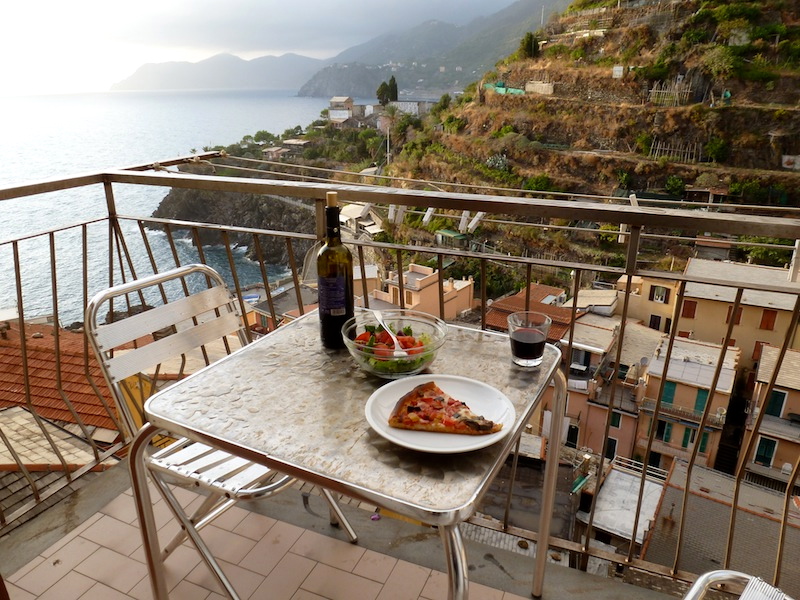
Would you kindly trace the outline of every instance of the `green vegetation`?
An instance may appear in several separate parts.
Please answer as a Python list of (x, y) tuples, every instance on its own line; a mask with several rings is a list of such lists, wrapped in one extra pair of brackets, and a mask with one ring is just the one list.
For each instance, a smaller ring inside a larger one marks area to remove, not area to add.
[(725, 140), (718, 137), (712, 137), (705, 145), (703, 148), (706, 156), (714, 162), (725, 162), (729, 155), (730, 150), (728, 144)]
[[(757, 246), (746, 247), (743, 251), (746, 259), (756, 264), (780, 267), (784, 266), (790, 262), (792, 258), (792, 250), (788, 249), (772, 248)], [(766, 237), (752, 236), (741, 236), (740, 241), (762, 244), (790, 246), (794, 245), (793, 240)]]
[(376, 91), (376, 95), (379, 102), (382, 106), (386, 106), (390, 102), (398, 100), (398, 89), (396, 80), (394, 76), (392, 76), (388, 83), (384, 81), (379, 86)]
[(517, 60), (522, 60), (536, 58), (539, 54), (539, 41), (533, 33), (527, 32), (521, 40), (518, 49), (514, 58)]
[(685, 183), (681, 177), (674, 175), (669, 175), (664, 186), (666, 191), (670, 194), (675, 196), (682, 197), (685, 190)]

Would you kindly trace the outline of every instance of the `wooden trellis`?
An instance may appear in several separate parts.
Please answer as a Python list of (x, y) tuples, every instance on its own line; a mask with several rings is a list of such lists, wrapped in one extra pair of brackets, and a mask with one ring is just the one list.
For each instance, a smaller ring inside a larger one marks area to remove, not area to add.
[(702, 145), (695, 142), (688, 142), (668, 143), (656, 138), (651, 145), (649, 157), (654, 160), (664, 157), (668, 158), (676, 162), (695, 162), (702, 161), (703, 157), (702, 152)]
[(675, 81), (673, 82), (656, 82), (652, 89), (649, 90), (648, 100), (653, 104), (663, 106), (676, 106), (688, 104), (691, 97), (692, 89), (690, 85), (683, 81)]

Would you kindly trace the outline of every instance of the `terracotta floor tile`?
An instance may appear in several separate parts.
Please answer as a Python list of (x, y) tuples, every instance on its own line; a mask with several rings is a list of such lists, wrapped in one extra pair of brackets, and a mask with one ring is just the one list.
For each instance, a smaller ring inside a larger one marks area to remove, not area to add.
[(166, 577), (167, 587), (171, 589), (187, 576), (189, 573), (201, 563), (202, 559), (194, 546), (184, 546), (178, 548), (168, 557), (164, 563)]
[(101, 547), (75, 567), (76, 571), (125, 594), (129, 591), (147, 575), (147, 570), (145, 565), (117, 552)]
[(6, 582), (6, 587), (9, 594), (11, 600), (37, 600), (37, 596), (34, 595), (10, 583)]
[(206, 589), (187, 581), (181, 581), (174, 589), (170, 590), (169, 600), (205, 600), (211, 593)]
[(234, 531), (237, 526), (250, 512), (245, 507), (248, 503), (240, 503), (239, 505), (235, 505), (226, 510), (223, 514), (216, 518), (213, 522), (216, 526), (229, 531)]
[(80, 600), (130, 600), (131, 597), (116, 590), (115, 589), (101, 583), (97, 583), (83, 595)]
[(45, 592), (39, 596), (39, 600), (77, 600), (92, 587), (96, 584), (96, 581), (75, 571), (72, 571), (58, 581), (50, 588)]
[(63, 547), (72, 540), (81, 535), (83, 531), (101, 518), (102, 518), (102, 514), (96, 513), (89, 518), (77, 527), (62, 537), (43, 552), (41, 554), (44, 558), (48, 558)]
[(447, 577), (444, 573), (437, 571), (432, 571), (429, 576), (427, 581), (419, 597), (427, 600), (446, 600), (448, 591), (448, 581)]
[(282, 522), (277, 522), (253, 548), (239, 564), (243, 567), (267, 576), (300, 537), (305, 530), (296, 526)]
[(73, 539), (47, 559), (31, 570), (25, 575), (14, 582), (17, 586), (37, 596), (43, 593), (59, 580), (65, 576), (100, 547), (96, 544), (83, 538), (78, 537)]
[[(264, 582), (264, 576), (257, 573), (233, 564), (222, 561), (219, 561), (220, 565), (241, 598), (249, 598), (252, 593)], [(187, 575), (186, 580), (202, 587), (212, 592), (220, 593), (222, 590), (208, 568), (205, 562), (201, 562)]]
[(385, 583), (398, 561), (395, 558), (367, 549), (352, 572), (357, 575), (368, 578), (381, 583)]
[(7, 583), (12, 582), (12, 583), (17, 581), (28, 573), (40, 564), (46, 560), (42, 555), (38, 555), (40, 556), (35, 557), (31, 562), (24, 566), (14, 573), (8, 576), (5, 581)]
[(314, 561), (299, 555), (288, 553), (283, 558), (254, 593), (249, 600), (290, 600), (302, 583), (311, 572), (317, 563)]
[(130, 555), (136, 548), (141, 546), (141, 540), (139, 528), (104, 514), (102, 517), (84, 530), (81, 536), (94, 542), (101, 546), (108, 548), (126, 556)]
[(315, 567), (303, 583), (301, 589), (320, 595), (331, 600), (375, 600), (383, 587), (379, 583), (363, 577), (319, 563)]
[(245, 517), (233, 530), (233, 532), (257, 541), (264, 537), (269, 530), (277, 521), (274, 519), (260, 514), (248, 511)]
[(121, 494), (103, 508), (101, 512), (107, 515), (129, 524), (134, 524), (137, 518), (135, 504), (131, 495)]
[(396, 565), (378, 596), (378, 600), (416, 600), (427, 582), (431, 570), (409, 562), (400, 560)]
[(328, 600), (326, 597), (320, 596), (312, 593), (305, 590), (299, 590), (292, 596), (291, 600)]
[(354, 544), (325, 536), (315, 532), (306, 530), (292, 547), (291, 552), (345, 571), (352, 571), (364, 554), (365, 549)]
[(491, 588), (484, 585), (473, 582), (470, 582), (469, 587), (469, 598), (472, 600), (503, 600), (504, 591)]
[(251, 539), (221, 528), (217, 526), (216, 521), (202, 529), (201, 534), (203, 538), (211, 549), (213, 555), (217, 558), (237, 565), (253, 548), (257, 542)]

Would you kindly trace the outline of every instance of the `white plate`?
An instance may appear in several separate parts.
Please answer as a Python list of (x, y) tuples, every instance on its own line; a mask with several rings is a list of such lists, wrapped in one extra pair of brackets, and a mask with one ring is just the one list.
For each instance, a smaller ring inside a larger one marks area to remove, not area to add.
[[(371, 427), (384, 438), (406, 448), (434, 453), (454, 453), (470, 451), (491, 445), (508, 435), (515, 421), (515, 411), (511, 402), (502, 392), (487, 384), (469, 378), (453, 375), (423, 374), (396, 380), (381, 387), (372, 394), (366, 403), (365, 412), (366, 418)], [(393, 428), (388, 425), (388, 417), (400, 398), (416, 386), (432, 380), (445, 392), (464, 403), (476, 413), (496, 422), (502, 423), (503, 427), (499, 432), (485, 435), (468, 435), (415, 431)]]

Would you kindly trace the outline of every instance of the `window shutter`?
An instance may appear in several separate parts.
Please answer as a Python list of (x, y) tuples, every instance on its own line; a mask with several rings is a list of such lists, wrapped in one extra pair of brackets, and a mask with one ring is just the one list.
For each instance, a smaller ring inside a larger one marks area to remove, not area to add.
[(682, 442), (681, 447), (684, 448), (688, 448), (691, 438), (692, 429), (688, 427), (684, 427), (684, 433)]
[(649, 292), (649, 300), (652, 301), (654, 300), (656, 286), (651, 286)]
[(669, 288), (665, 288), (664, 293), (664, 298), (663, 302), (666, 304), (669, 303), (670, 292)]
[(700, 441), (699, 452), (704, 453), (706, 450), (707, 445), (708, 441), (708, 436), (709, 436), (708, 432), (703, 432), (702, 436)]

